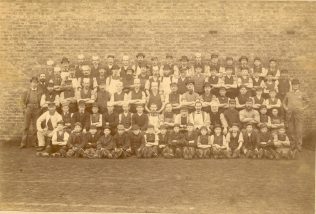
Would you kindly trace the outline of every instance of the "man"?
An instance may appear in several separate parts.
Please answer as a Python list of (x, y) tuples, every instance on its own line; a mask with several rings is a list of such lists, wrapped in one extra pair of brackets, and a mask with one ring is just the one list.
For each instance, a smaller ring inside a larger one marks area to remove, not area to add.
[(302, 149), (303, 124), (303, 118), (304, 110), (308, 108), (309, 106), (310, 99), (309, 98), (305, 93), (300, 90), (300, 83), (298, 79), (293, 79), (292, 82), (292, 91), (288, 92), (285, 97), (283, 103), (284, 108), (286, 112), (286, 116), (290, 137), (290, 139), (294, 141), (295, 142), (294, 144), (299, 151), (303, 150)]
[(246, 102), (245, 107), (245, 109), (241, 110), (239, 113), (240, 120), (241, 122), (244, 126), (245, 128), (245, 125), (251, 123), (249, 124), (257, 125), (260, 121), (260, 116), (258, 111), (253, 109), (253, 101), (250, 97)]
[(47, 81), (45, 72), (41, 72), (43, 73), (40, 73), (39, 78), (38, 88), (44, 93), (45, 93), (47, 86), (48, 81)]
[(130, 111), (133, 113), (136, 113), (136, 105), (139, 104), (145, 104), (146, 100), (145, 101), (146, 97), (145, 92), (141, 90), (141, 84), (140, 79), (134, 79), (134, 89), (130, 91), (128, 96), (127, 99), (131, 105), (130, 107)]
[(46, 143), (45, 141), (45, 137), (52, 138), (53, 132), (53, 131), (57, 126), (57, 122), (62, 120), (62, 116), (56, 111), (56, 106), (54, 102), (50, 102), (49, 104), (48, 102), (48, 111), (45, 112), (37, 119), (36, 124), (37, 130), (38, 146), (37, 151), (41, 151), (45, 149)]
[(181, 106), (185, 106), (189, 109), (189, 113), (191, 113), (193, 110), (194, 112), (195, 102), (200, 99), (199, 94), (198, 95), (195, 91), (194, 93), (194, 82), (191, 80), (190, 79), (187, 83), (187, 87), (188, 91), (183, 94), (181, 98)]
[(122, 65), (120, 69), (120, 76), (124, 78), (127, 73), (128, 72), (126, 71), (131, 69), (133, 72), (133, 76), (134, 74), (134, 70), (133, 70), (131, 66), (130, 68), (129, 56), (125, 55), (122, 58)]
[(83, 54), (79, 54), (77, 58), (78, 58), (77, 65), (76, 63), (75, 70), (75, 76), (77, 79), (82, 77), (83, 73), (82, 75), (82, 67), (84, 63), (85, 57)]
[(132, 66), (134, 67), (132, 67), (135, 72), (135, 76), (139, 76), (141, 72), (142, 68), (140, 67), (145, 66), (146, 66), (146, 62), (144, 61), (145, 57), (145, 54), (141, 53), (138, 53), (136, 56), (136, 61), (135, 65)]
[(30, 81), (30, 88), (22, 94), (22, 102), (24, 110), (24, 126), (22, 138), (20, 146), (20, 148), (24, 148), (28, 144), (27, 140), (30, 127), (30, 126), (34, 127), (30, 130), (32, 130), (31, 137), (31, 145), (35, 146), (36, 138), (36, 121), (39, 116), (40, 112), (40, 102), (42, 94), (42, 92), (38, 87), (38, 81), (37, 77), (32, 77)]
[(85, 104), (86, 103), (82, 100), (78, 102), (78, 106), (79, 110), (78, 112), (73, 113), (72, 118), (72, 128), (73, 130), (75, 125), (78, 121), (81, 125), (81, 127), (84, 133), (89, 130), (90, 124), (90, 114), (84, 109), (86, 108)]
[(93, 56), (92, 57), (92, 61), (91, 72), (91, 76), (93, 77), (97, 77), (99, 73), (99, 70), (101, 66), (100, 65), (100, 61), (99, 56), (95, 55)]
[(99, 89), (101, 89), (97, 91), (96, 102), (98, 105), (100, 113), (104, 114), (105, 113), (107, 112), (107, 103), (110, 102), (111, 98), (111, 97), (110, 93), (106, 90), (106, 86), (105, 83), (100, 85), (99, 84)]
[(45, 72), (46, 76), (46, 80), (48, 81), (53, 79), (54, 73), (54, 61), (49, 59), (48, 61), (47, 59), (46, 74)]
[(42, 112), (45, 112), (47, 109), (47, 103), (52, 102), (54, 102), (57, 107), (60, 105), (60, 98), (57, 92), (55, 91), (54, 90), (54, 84), (53, 82), (49, 82), (47, 85), (47, 89), (45, 93), (44, 92), (41, 98), (40, 105), (42, 109)]
[(104, 67), (106, 71), (106, 75), (107, 77), (111, 76), (113, 72), (112, 73), (114, 64), (114, 57), (115, 59), (114, 55), (108, 55), (106, 59), (106, 63), (105, 67)]
[(198, 102), (195, 103), (195, 111), (191, 113), (191, 120), (195, 129), (199, 129), (203, 126), (207, 126), (207, 128), (210, 124), (210, 119), (209, 114), (205, 113), (207, 112), (202, 111), (202, 103), (198, 101)]

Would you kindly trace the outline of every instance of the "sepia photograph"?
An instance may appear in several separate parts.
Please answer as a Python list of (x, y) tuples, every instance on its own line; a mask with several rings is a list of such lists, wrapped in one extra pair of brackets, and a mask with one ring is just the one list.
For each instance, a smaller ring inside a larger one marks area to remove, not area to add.
[(284, 214), (315, 214), (316, 70), (316, 1), (258, 0), (214, 1), (209, 0), (0, 0), (0, 213), (60, 213), (65, 212), (88, 213), (153, 213)]

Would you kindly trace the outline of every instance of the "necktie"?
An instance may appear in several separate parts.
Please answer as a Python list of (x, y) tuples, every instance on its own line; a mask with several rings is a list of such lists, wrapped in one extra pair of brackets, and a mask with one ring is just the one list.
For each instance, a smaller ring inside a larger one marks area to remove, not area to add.
[(54, 129), (52, 123), (51, 118), (49, 118), (49, 120), (47, 122), (47, 127), (49, 131), (52, 131)]

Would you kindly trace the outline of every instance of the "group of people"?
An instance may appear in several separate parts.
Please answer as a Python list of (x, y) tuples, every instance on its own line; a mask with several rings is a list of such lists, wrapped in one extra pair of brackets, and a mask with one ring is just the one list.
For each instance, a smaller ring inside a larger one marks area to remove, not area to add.
[(141, 158), (151, 158), (161, 156), (167, 158), (236, 158), (240, 157), (278, 159), (282, 158), (294, 159), (297, 152), (302, 150), (303, 114), (309, 103), (309, 97), (299, 89), (299, 80), (290, 78), (288, 71), (279, 69), (276, 60), (271, 59), (267, 67), (263, 66), (260, 58), (255, 58), (251, 65), (247, 57), (242, 56), (236, 63), (232, 57), (227, 57), (221, 64), (217, 54), (212, 54), (210, 60), (202, 59), (201, 53), (196, 53), (194, 59), (190, 60), (184, 55), (177, 63), (168, 53), (164, 62), (159, 62), (158, 57), (152, 57), (151, 62), (146, 61), (144, 53), (138, 53), (133, 64), (128, 56), (123, 56), (121, 63), (112, 55), (108, 55), (103, 63), (98, 56), (92, 56), (90, 61), (80, 54), (76, 63), (70, 64), (69, 58), (63, 57), (59, 65), (48, 59), (46, 69), (37, 76), (30, 78), (30, 88), (21, 96), (24, 108), (25, 122), (20, 148), (24, 148), (29, 145), (37, 147), (37, 156), (100, 158), (123, 158), (134, 156)]

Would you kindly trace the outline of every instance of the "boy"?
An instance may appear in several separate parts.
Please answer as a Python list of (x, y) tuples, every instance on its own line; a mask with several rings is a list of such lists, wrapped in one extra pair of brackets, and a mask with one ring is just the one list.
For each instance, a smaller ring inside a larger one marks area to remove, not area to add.
[(176, 115), (175, 120), (175, 124), (179, 124), (179, 125), (181, 132), (185, 132), (187, 128), (188, 123), (191, 122), (191, 118), (188, 113), (188, 109), (186, 107), (182, 107), (180, 111), (180, 114)]
[(57, 108), (60, 104), (60, 99), (58, 93), (54, 91), (54, 86), (53, 82), (49, 82), (47, 85), (47, 89), (45, 93), (41, 96), (40, 105), (42, 109), (42, 113), (46, 111), (47, 111), (47, 104), (50, 102), (54, 102)]
[(202, 95), (204, 91), (204, 89), (205, 77), (203, 73), (202, 75), (202, 66), (200, 65), (196, 65), (194, 69), (195, 69), (195, 74), (191, 78), (194, 82), (194, 91), (200, 95)]
[(152, 103), (149, 110), (148, 116), (148, 120), (149, 120), (151, 125), (154, 126), (154, 130), (157, 131), (158, 131), (160, 124), (161, 119), (161, 115), (157, 112), (157, 107), (155, 103)]
[(159, 69), (157, 67), (153, 67), (152, 74), (152, 76), (150, 76), (146, 83), (145, 87), (145, 91), (147, 96), (149, 95), (151, 90), (152, 90), (152, 87), (153, 83), (156, 83), (155, 86), (157, 89), (158, 91), (160, 84)]
[(127, 95), (123, 90), (123, 85), (121, 81), (117, 82), (115, 86), (112, 87), (116, 87), (116, 90), (111, 98), (110, 102), (114, 105), (114, 111), (118, 114), (122, 113), (123, 111), (122, 107), (123, 103), (127, 101)]
[(100, 137), (98, 141), (97, 142), (97, 149), (96, 153), (98, 158), (105, 158), (112, 159), (113, 157), (114, 151), (116, 147), (115, 144), (113, 137), (111, 134), (111, 127), (107, 125), (104, 128), (104, 135)]
[(170, 83), (171, 85), (171, 74), (170, 67), (168, 66), (164, 66), (163, 68), (163, 72), (161, 76), (160, 83), (160, 88), (163, 88), (166, 96), (171, 92)]
[(98, 139), (99, 140), (101, 136), (100, 130), (99, 132), (97, 128), (95, 125), (91, 125), (89, 132), (88, 132), (85, 134), (86, 140), (85, 150), (83, 156), (83, 157), (88, 158), (96, 158), (98, 157), (96, 151)]
[(146, 65), (145, 64), (141, 64), (140, 66), (141, 70), (140, 69), (140, 74), (135, 77), (135, 80), (137, 77), (140, 81), (140, 89), (143, 91), (145, 91), (145, 87), (146, 83), (149, 78), (149, 74), (148, 76), (146, 69)]
[(258, 88), (260, 88), (264, 86), (264, 82), (262, 78), (262, 77), (259, 76), (259, 73), (255, 72), (257, 73), (253, 73), (252, 82), (253, 80), (253, 88), (251, 92), (251, 96), (255, 96), (256, 94), (257, 87)]
[(239, 124), (237, 123), (233, 123), (231, 127), (230, 131), (226, 136), (227, 147), (228, 153), (228, 157), (235, 158), (239, 158), (240, 156), (240, 150), (243, 144), (243, 136), (239, 129)]
[[(161, 131), (158, 134), (158, 151), (163, 157), (168, 158), (168, 154), (172, 153), (172, 149), (169, 147), (168, 142), (168, 138), (167, 127), (165, 125), (161, 125), (159, 129)], [(171, 153), (170, 151), (171, 149)]]
[(211, 93), (211, 87), (210, 83), (206, 82), (204, 85), (204, 93), (201, 97), (202, 105), (202, 110), (206, 112), (210, 112), (211, 108), (210, 110), (210, 103), (215, 99), (217, 99), (216, 96)]
[(260, 130), (260, 131), (258, 134), (258, 146), (257, 144), (258, 152), (258, 158), (262, 158), (265, 157), (269, 159), (273, 159), (275, 155), (273, 141), (271, 133), (268, 130), (268, 126), (264, 123), (259, 126)]
[(194, 125), (191, 123), (189, 123), (187, 127), (188, 131), (188, 132), (184, 134), (184, 142), (183, 155), (184, 159), (193, 159), (195, 155), (195, 152), (197, 144), (197, 139), (198, 135), (194, 128)]
[(211, 143), (211, 138), (208, 134), (208, 130), (206, 126), (202, 126), (200, 130), (200, 134), (197, 139), (197, 145), (196, 154), (197, 158), (208, 158), (210, 157)]
[(253, 87), (253, 82), (251, 78), (249, 76), (249, 70), (246, 68), (242, 68), (241, 73), (241, 77), (238, 78), (238, 82), (237, 83), (238, 87), (245, 86), (246, 86), (247, 90), (250, 92)]
[(78, 106), (79, 110), (78, 112), (73, 113), (71, 121), (72, 121), (72, 129), (74, 129), (75, 123), (79, 122), (80, 123), (84, 133), (89, 130), (90, 124), (90, 115), (85, 109), (85, 102), (82, 100), (78, 102)]
[(229, 156), (228, 152), (228, 148), (225, 136), (222, 134), (222, 130), (220, 125), (218, 123), (214, 128), (214, 134), (211, 136), (210, 141), (213, 156), (215, 159), (220, 158), (224, 158)]
[(253, 106), (254, 109), (259, 110), (261, 106), (265, 104), (265, 100), (262, 95), (262, 93), (263, 91), (261, 87), (257, 87), (256, 90), (256, 95), (252, 98), (253, 100), (254, 105)]
[(131, 149), (131, 154), (134, 155), (135, 155), (140, 158), (142, 155), (141, 150), (145, 143), (144, 135), (141, 133), (140, 128), (138, 125), (134, 124), (131, 129), (131, 133), (129, 137), (130, 141)]
[(117, 65), (113, 65), (112, 69), (112, 73), (111, 75), (107, 77), (106, 82), (106, 87), (110, 93), (112, 95), (116, 93), (118, 88), (117, 85), (117, 84), (121, 84), (121, 88), (123, 89), (122, 79), (120, 75), (120, 69)]
[(219, 103), (215, 101), (214, 100), (211, 104), (211, 111), (209, 112), (210, 128), (210, 129), (212, 132), (216, 124), (218, 124), (222, 126), (223, 128), (223, 134), (225, 134), (226, 136), (228, 129), (227, 131), (228, 125), (226, 119), (223, 113), (219, 112)]
[(179, 93), (178, 92), (178, 87), (177, 83), (173, 82), (171, 83), (170, 84), (171, 91), (167, 97), (166, 102), (166, 103), (170, 103), (172, 105), (172, 109), (175, 114), (178, 114), (180, 111), (180, 107), (181, 107), (180, 103), (181, 97)]
[(262, 105), (259, 110), (260, 112), (260, 121), (258, 125), (260, 126), (262, 124), (266, 124), (269, 129), (271, 126), (271, 122), (270, 115), (269, 117), (267, 113), (267, 109), (266, 105)]
[(276, 134), (274, 138), (273, 143), (276, 148), (276, 154), (277, 152), (276, 159), (284, 158), (287, 159), (295, 159), (296, 155), (296, 150), (291, 150), (291, 144), (287, 135), (286, 134), (284, 125), (279, 128), (278, 134)]
[(92, 106), (92, 114), (90, 116), (90, 126), (93, 125), (97, 127), (99, 129), (101, 129), (103, 125), (102, 126), (103, 120), (102, 114), (99, 113), (99, 111), (97, 103), (93, 103)]
[(154, 126), (150, 124), (147, 129), (146, 133), (144, 135), (144, 139), (145, 143), (142, 149), (141, 150), (142, 155), (140, 155), (144, 158), (154, 158), (158, 156), (158, 137), (155, 132), (155, 128)]
[(254, 60), (253, 64), (253, 68), (251, 70), (251, 74), (253, 74), (257, 73), (260, 77), (264, 77), (265, 73), (266, 75), (266, 70), (262, 65), (261, 59), (259, 57), (255, 57)]
[(280, 115), (279, 116), (279, 112), (277, 108), (273, 108), (272, 110), (271, 108), (271, 114), (270, 118), (271, 122), (271, 130), (272, 134), (273, 134), (277, 133), (279, 128), (284, 126), (284, 121)]
[(268, 112), (269, 110), (270, 115), (273, 108), (277, 108), (280, 114), (284, 113), (282, 112), (281, 111), (281, 104), (282, 106), (281, 100), (276, 97), (277, 92), (273, 89), (269, 91), (269, 97), (265, 102), (265, 103), (267, 106)]
[(272, 76), (273, 75), (269, 74), (266, 76), (266, 80), (263, 84), (263, 89), (264, 87), (263, 93), (265, 94), (263, 94), (266, 99), (269, 97), (269, 94), (271, 90), (276, 90), (274, 91), (278, 92), (278, 81), (276, 80), (274, 81)]
[(133, 126), (134, 124), (138, 126), (141, 130), (142, 131), (146, 131), (149, 121), (148, 115), (144, 113), (144, 110), (143, 105), (139, 104), (136, 107), (136, 113), (132, 115), (132, 122)]
[(85, 106), (87, 111), (91, 112), (92, 104), (93, 103), (95, 102), (96, 98), (95, 94), (96, 94), (94, 90), (91, 90), (90, 85), (90, 83), (84, 79), (83, 83), (83, 87), (82, 89), (77, 91), (77, 93), (76, 98), (78, 102), (83, 101), (87, 105)]
[(280, 72), (277, 66), (277, 63), (275, 59), (271, 59), (269, 62), (269, 67), (267, 71), (267, 75), (271, 75), (273, 80), (278, 80), (280, 75)]
[(147, 102), (146, 103), (145, 108), (147, 112), (150, 112), (149, 107), (150, 109), (151, 104), (156, 104), (157, 108), (157, 112), (159, 112), (159, 113), (163, 110), (164, 106), (164, 98), (163, 94), (160, 94), (158, 89), (158, 83), (156, 82), (152, 82), (151, 85), (151, 89), (149, 94), (147, 98)]
[(103, 114), (107, 112), (107, 103), (110, 102), (111, 98), (111, 97), (110, 93), (106, 90), (106, 85), (103, 83), (102, 82), (99, 86), (99, 90), (97, 91), (96, 102), (98, 104), (99, 110), (100, 113)]
[(160, 123), (164, 124), (167, 128), (168, 130), (172, 129), (173, 126), (175, 122), (175, 115), (172, 110), (173, 110), (172, 105), (173, 104), (168, 103), (165, 105), (165, 109), (161, 116), (160, 121)]
[(61, 117), (62, 115), (62, 120), (64, 123), (64, 128), (69, 134), (71, 131), (72, 119), (72, 115), (74, 114), (70, 113), (69, 108), (69, 104), (68, 102), (64, 102), (63, 104), (62, 102), (62, 110)]
[(130, 91), (128, 97), (125, 99), (129, 100), (130, 106), (130, 110), (132, 113), (136, 113), (136, 105), (141, 104), (145, 104), (146, 97), (145, 92), (141, 90), (141, 83), (140, 79), (134, 79), (134, 86), (133, 90)]
[(79, 158), (77, 157), (82, 157), (84, 153), (85, 142), (85, 136), (83, 132), (82, 131), (82, 126), (80, 122), (76, 122), (74, 125), (74, 129), (70, 135), (68, 139), (67, 145), (68, 149), (67, 154), (66, 152), (66, 157), (74, 157)]
[(189, 82), (189, 77), (186, 76), (187, 70), (187, 68), (182, 68), (184, 69), (180, 69), (180, 77), (178, 79), (177, 84), (178, 88), (178, 92), (180, 95), (184, 94), (187, 90), (187, 85), (186, 87), (188, 80)]
[(226, 95), (226, 88), (224, 87), (220, 87), (219, 90), (219, 94), (218, 98), (219, 104), (219, 110), (221, 113), (228, 108), (228, 99), (229, 99)]
[(67, 148), (67, 143), (69, 136), (69, 135), (64, 129), (64, 122), (62, 121), (58, 121), (57, 124), (57, 126), (53, 133), (52, 140), (52, 144), (47, 146), (44, 152), (38, 152), (37, 155), (40, 156), (47, 156), (51, 155), (53, 157), (64, 157), (66, 156)]
[(240, 125), (239, 111), (237, 111), (235, 107), (236, 107), (236, 101), (234, 99), (230, 99), (228, 109), (225, 110), (223, 114), (227, 122), (228, 128), (228, 129), (232, 128), (233, 123), (234, 124), (238, 124), (239, 127)]
[(237, 83), (236, 79), (233, 75), (233, 68), (231, 67), (229, 67), (224, 70), (226, 70), (226, 74), (223, 78), (223, 85), (227, 90), (227, 95), (230, 99), (234, 99), (237, 95)]
[(211, 86), (212, 90), (211, 88), (211, 93), (217, 96), (218, 94), (218, 89), (220, 86), (220, 80), (218, 76), (217, 77), (217, 73), (216, 68), (215, 70), (214, 68), (210, 70), (210, 77), (208, 77), (207, 81)]
[(76, 111), (77, 109), (77, 103), (75, 89), (76, 91), (76, 85), (74, 85), (73, 80), (69, 79), (68, 75), (66, 75), (65, 78), (66, 78), (62, 83), (61, 88), (62, 92), (60, 94), (60, 103), (67, 102), (69, 103), (70, 112), (72, 113)]
[(106, 124), (110, 126), (112, 136), (113, 135), (115, 135), (117, 127), (117, 126), (119, 123), (119, 116), (114, 110), (114, 106), (110, 101), (107, 106), (107, 113), (103, 114), (103, 128)]
[(184, 139), (183, 135), (180, 131), (180, 126), (179, 124), (175, 124), (173, 128), (173, 130), (170, 134), (168, 139), (168, 143), (171, 149), (172, 153), (168, 154), (168, 156), (177, 158), (181, 158), (183, 153), (183, 143)]
[(250, 96), (249, 97), (249, 93), (247, 93), (247, 87), (245, 86), (241, 86), (239, 89), (239, 95), (235, 98), (236, 102), (236, 106), (237, 110), (241, 110), (245, 108), (246, 101), (248, 100)]
[(258, 140), (258, 136), (253, 127), (253, 124), (251, 123), (247, 123), (244, 131), (243, 132), (243, 137), (244, 141), (241, 152), (245, 155), (246, 158), (256, 158), (258, 154), (257, 150)]
[(114, 158), (118, 159), (121, 158), (123, 159), (131, 156), (131, 146), (130, 142), (129, 135), (125, 130), (126, 130), (124, 126), (121, 124), (120, 123), (117, 127), (117, 131), (118, 130), (114, 137), (114, 139), (116, 147), (114, 151)]
[(121, 124), (124, 128), (125, 131), (129, 131), (131, 129), (132, 123), (132, 114), (129, 110), (129, 104), (126, 102), (124, 102), (122, 107), (123, 109), (123, 114), (122, 112), (119, 116), (119, 124)]

